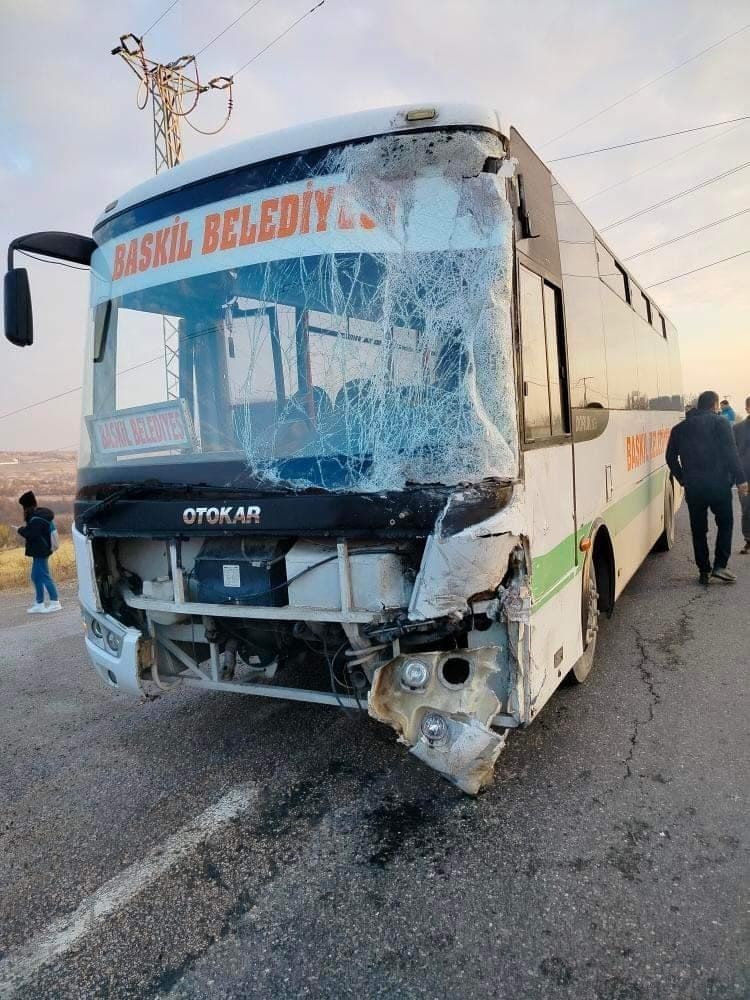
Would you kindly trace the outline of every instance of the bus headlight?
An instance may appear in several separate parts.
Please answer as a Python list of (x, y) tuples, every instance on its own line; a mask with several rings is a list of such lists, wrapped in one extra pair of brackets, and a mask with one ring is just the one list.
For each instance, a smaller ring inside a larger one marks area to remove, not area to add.
[(449, 728), (447, 720), (441, 715), (435, 712), (428, 712), (423, 716), (420, 727), (421, 734), (430, 745), (440, 745), (444, 744), (448, 741), (449, 733)]
[(401, 667), (401, 680), (403, 685), (408, 688), (414, 690), (418, 690), (425, 687), (429, 678), (429, 666), (421, 660), (414, 659), (404, 661)]
[(122, 647), (122, 637), (114, 632), (107, 630), (106, 635), (106, 642), (108, 649), (116, 655), (120, 654)]
[(96, 618), (92, 618), (90, 622), (90, 628), (93, 636), (101, 641), (103, 638), (103, 631), (102, 627), (100, 623)]

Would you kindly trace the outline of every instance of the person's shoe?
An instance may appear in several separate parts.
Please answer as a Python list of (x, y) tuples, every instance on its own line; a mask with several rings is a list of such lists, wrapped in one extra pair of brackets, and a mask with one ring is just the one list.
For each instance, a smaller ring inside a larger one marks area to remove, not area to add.
[(750, 554), (750, 541), (746, 541), (744, 547), (740, 550), (740, 554)]
[(38, 613), (44, 613), (46, 610), (44, 603), (34, 603), (31, 607), (27, 609), (27, 613), (31, 614)]
[(707, 572), (701, 572), (699, 576), (699, 584), (703, 586), (708, 586), (710, 583), (710, 574)]
[(59, 600), (50, 602), (47, 606), (41, 609), (43, 612), (48, 613), (62, 610), (62, 606)]
[(737, 579), (734, 573), (733, 573), (726, 568), (713, 569), (712, 576), (726, 583), (735, 583)]

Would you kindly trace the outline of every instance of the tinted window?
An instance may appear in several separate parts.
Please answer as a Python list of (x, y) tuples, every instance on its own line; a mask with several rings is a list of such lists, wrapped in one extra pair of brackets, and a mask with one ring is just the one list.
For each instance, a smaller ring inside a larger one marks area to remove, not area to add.
[(654, 408), (659, 395), (659, 387), (657, 371), (658, 361), (657, 349), (663, 345), (663, 341), (655, 337), (650, 329), (644, 327), (641, 323), (634, 321), (638, 362), (639, 380), (639, 390), (642, 395), (641, 408)]
[(526, 441), (534, 441), (551, 436), (550, 417), (550, 407), (544, 318), (543, 287), (542, 279), (521, 265), (519, 291), (521, 326), (525, 434)]
[(635, 286), (633, 286), (632, 293), (632, 303), (633, 307), (640, 317), (649, 323), (649, 303), (645, 295)]
[(606, 340), (607, 376), (609, 395), (609, 406), (613, 409), (641, 409), (646, 402), (640, 398), (638, 368), (634, 326), (639, 325), (630, 307), (614, 294), (602, 287), (602, 307)]
[(608, 406), (607, 381), (604, 334), (602, 324), (602, 294), (612, 295), (597, 279), (566, 276), (565, 302), (566, 331), (568, 344), (569, 386), (571, 405), (575, 408)]
[(543, 290), (547, 351), (547, 359), (550, 399), (551, 428), (553, 436), (562, 435), (566, 429), (567, 417), (564, 411), (564, 387), (561, 381), (560, 372), (560, 355), (563, 350), (561, 331), (559, 327), (558, 292), (549, 285), (545, 284)]
[(622, 298), (629, 302), (628, 278), (624, 270), (604, 246), (597, 241), (596, 246), (600, 277), (606, 284)]

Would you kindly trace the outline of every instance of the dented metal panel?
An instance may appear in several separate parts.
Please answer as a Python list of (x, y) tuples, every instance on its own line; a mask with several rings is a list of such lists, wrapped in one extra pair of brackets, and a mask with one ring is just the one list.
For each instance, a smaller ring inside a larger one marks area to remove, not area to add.
[[(369, 712), (372, 717), (393, 726), (402, 742), (409, 746), (418, 758), (441, 773), (468, 793), (475, 794), (490, 781), (494, 764), (504, 743), (504, 737), (490, 730), (493, 719), (503, 711), (509, 677), (501, 667), (496, 646), (477, 649), (400, 656), (376, 670), (369, 698)], [(410, 687), (406, 679), (408, 665), (416, 660), (427, 668), (427, 679), (419, 688)], [(448, 666), (464, 663), (468, 677), (463, 683), (451, 684), (452, 673)], [(431, 732), (430, 723), (435, 717), (439, 718)]]

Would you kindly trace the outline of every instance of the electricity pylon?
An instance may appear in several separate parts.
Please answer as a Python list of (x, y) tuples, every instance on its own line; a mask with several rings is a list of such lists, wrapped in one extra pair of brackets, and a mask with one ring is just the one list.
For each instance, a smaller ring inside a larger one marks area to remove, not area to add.
[[(139, 109), (144, 109), (151, 97), (153, 128), (155, 173), (172, 168), (182, 161), (182, 137), (181, 126), (183, 119), (196, 131), (209, 135), (216, 134), (224, 128), (230, 118), (233, 106), (231, 77), (215, 77), (203, 85), (200, 81), (195, 55), (184, 55), (169, 63), (160, 63), (145, 56), (142, 38), (131, 33), (120, 36), (120, 44), (112, 50), (112, 55), (120, 55), (140, 80), (140, 87), (137, 102)], [(219, 127), (208, 132), (198, 128), (190, 122), (189, 117), (197, 106), (200, 96), (210, 89), (228, 91), (227, 111), (224, 120)], [(177, 327), (168, 317), (163, 317), (163, 337), (166, 378), (167, 399), (179, 398), (179, 332)]]

